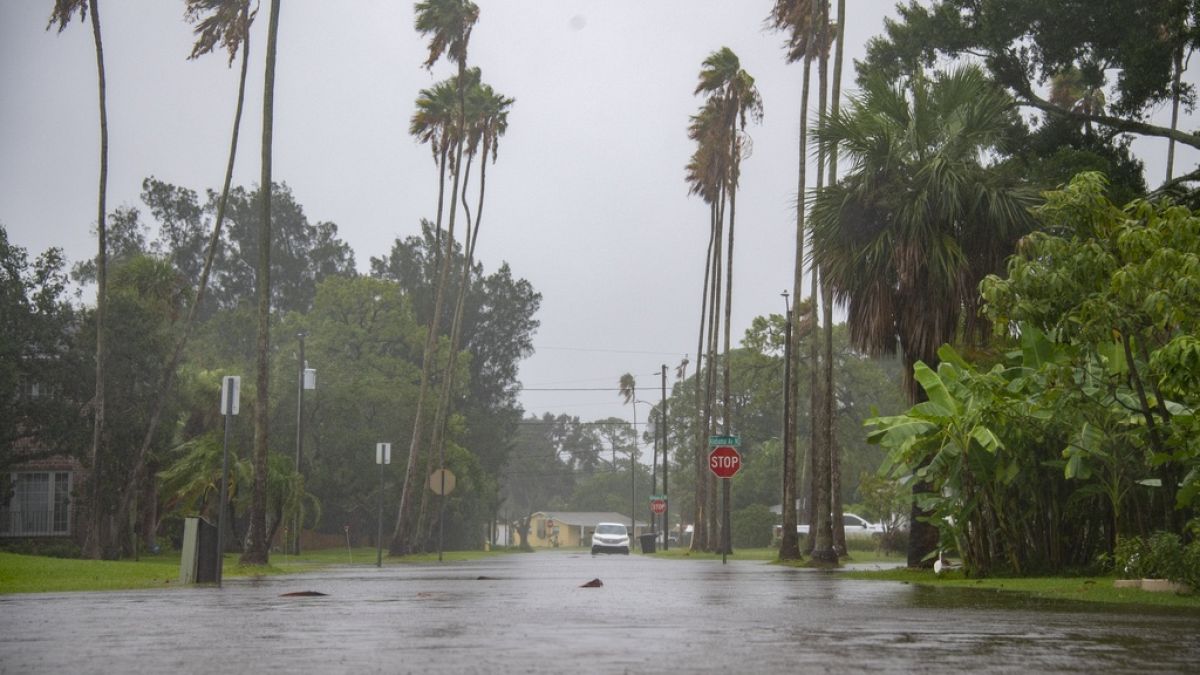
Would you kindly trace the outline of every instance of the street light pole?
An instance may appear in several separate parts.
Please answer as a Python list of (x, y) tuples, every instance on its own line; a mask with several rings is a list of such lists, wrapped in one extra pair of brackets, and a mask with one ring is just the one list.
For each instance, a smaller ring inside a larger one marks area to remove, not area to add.
[[(302, 452), (303, 432), (303, 408), (306, 362), (304, 344), (306, 333), (300, 331), (297, 335), (299, 342), (298, 354), (299, 358), (298, 387), (298, 397), (295, 454), (295, 471), (298, 477), (301, 471), (300, 465)], [(293, 520), (293, 530), (295, 537), (293, 555), (300, 555), (300, 519), (298, 513)]]
[(390, 464), (391, 443), (377, 443), (376, 452), (376, 461), (379, 466), (379, 488), (378, 507), (377, 530), (377, 567), (381, 568), (382, 558), (382, 530), (383, 508), (384, 476), (384, 464)]

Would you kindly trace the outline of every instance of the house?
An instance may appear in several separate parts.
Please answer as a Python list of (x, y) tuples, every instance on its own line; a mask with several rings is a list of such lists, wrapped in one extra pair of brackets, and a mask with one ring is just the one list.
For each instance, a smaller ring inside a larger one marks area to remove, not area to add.
[[(615, 512), (570, 512), (555, 511), (551, 512), (536, 512), (531, 516), (528, 543), (534, 548), (579, 547), (590, 546), (591, 538), (597, 524), (604, 522), (624, 523), (627, 527), (630, 521), (628, 516)], [(648, 525), (642, 521), (637, 521), (633, 533), (634, 538), (647, 529)]]
[(0, 476), (0, 537), (69, 537), (75, 533), (76, 517), (72, 493), (81, 483), (81, 465), (75, 458), (55, 456), (46, 458), (29, 460), (13, 465)]

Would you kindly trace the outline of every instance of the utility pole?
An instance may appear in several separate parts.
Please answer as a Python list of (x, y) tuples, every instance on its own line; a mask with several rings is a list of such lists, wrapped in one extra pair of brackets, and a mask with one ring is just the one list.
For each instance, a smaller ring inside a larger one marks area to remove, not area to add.
[(663, 540), (663, 551), (668, 550), (669, 533), (670, 529), (669, 524), (668, 469), (669, 465), (668, 444), (667, 419), (666, 381), (667, 373), (667, 365), (661, 364), (661, 385), (660, 424), (662, 428), (663, 496), (665, 504), (662, 523), (664, 535)]

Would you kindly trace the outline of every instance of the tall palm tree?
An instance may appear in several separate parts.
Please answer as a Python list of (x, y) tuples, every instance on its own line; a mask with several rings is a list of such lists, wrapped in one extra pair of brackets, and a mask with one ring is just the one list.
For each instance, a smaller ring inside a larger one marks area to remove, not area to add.
[(258, 255), (256, 280), (257, 314), (254, 455), (254, 477), (249, 526), (249, 542), (241, 557), (241, 564), (264, 565), (269, 561), (266, 518), (267, 502), (269, 407), (269, 340), (271, 284), (270, 274), (272, 176), (272, 160), (274, 89), (280, 0), (271, 0), (266, 51), (264, 85), (260, 191), (262, 215), (258, 239)]
[(106, 332), (105, 322), (107, 305), (107, 246), (106, 203), (108, 160), (108, 137), (105, 71), (101, 27), (97, 0), (56, 0), (46, 30), (56, 24), (60, 34), (77, 13), (83, 22), (90, 11), (97, 66), (100, 138), (100, 161), (97, 215), (97, 251), (96, 362), (95, 392), (93, 402), (93, 434), (89, 457), (92, 473), (88, 498), (89, 504), (84, 553), (88, 558), (112, 557), (115, 553), (103, 522), (100, 499), (100, 486), (104, 471), (100, 458), (100, 450), (103, 440), (105, 417), (105, 370), (107, 351), (105, 342)]
[[(830, 513), (834, 551), (842, 558), (847, 554), (841, 497), (840, 452), (835, 433), (836, 427), (836, 414), (833, 359), (833, 306), (832, 289), (829, 283), (825, 283), (822, 290), (823, 328), (822, 388), (823, 396), (822, 426), (823, 444), (829, 456)], [(845, 0), (838, 0), (838, 17), (834, 39), (836, 46), (832, 85), (830, 115), (837, 116), (840, 111), (841, 82), (844, 53)], [(838, 148), (834, 145), (823, 152), (829, 159), (827, 183), (834, 186), (837, 182)]]
[[(723, 434), (732, 434), (731, 421), (731, 323), (736, 202), (741, 160), (748, 151), (748, 138), (744, 133), (748, 118), (761, 122), (763, 111), (763, 105), (753, 77), (743, 69), (736, 54), (726, 46), (709, 55), (705, 60), (694, 93), (706, 95), (715, 106), (718, 118), (718, 129), (710, 137), (722, 145), (715, 151), (723, 158), (724, 175), (720, 177), (720, 188), (728, 206), (728, 244), (725, 248), (723, 347), (722, 390)], [(730, 483), (723, 481), (723, 502), (728, 516)], [(722, 526), (722, 549), (729, 549), (728, 523)], [(719, 286), (714, 289), (720, 294)]]
[[(845, 153), (852, 167), (841, 182), (824, 187), (812, 200), (813, 259), (826, 275), (837, 301), (847, 305), (850, 337), (855, 346), (872, 354), (901, 352), (904, 365), (904, 385), (911, 401), (918, 400), (919, 390), (912, 377), (912, 365), (919, 360), (935, 366), (939, 347), (962, 334), (973, 335), (978, 282), (984, 275), (997, 270), (1020, 234), (1029, 226), (1032, 195), (983, 165), (984, 158), (1001, 138), (1015, 111), (1011, 99), (989, 82), (979, 68), (965, 66), (931, 81), (920, 74), (900, 84), (872, 77), (847, 109), (828, 117), (817, 131), (818, 141)], [(914, 508), (908, 564), (918, 566), (936, 543), (936, 530), (917, 518), (922, 514)]]
[[(156, 432), (194, 323), (204, 299), (211, 270), (219, 245), (236, 156), (248, 66), (249, 29), (257, 12), (250, 9), (249, 0), (186, 0), (185, 19), (196, 25), (197, 40), (188, 59), (195, 59), (221, 46), (228, 52), (230, 66), (241, 48), (242, 59), (231, 141), (223, 186), (205, 260), (184, 325), (177, 339), (171, 359), (163, 374), (146, 433), (137, 454), (131, 480), (131, 486), (139, 486), (145, 478), (150, 447)], [(127, 523), (136, 489), (127, 489), (122, 497), (116, 520), (118, 524)]]
[[(698, 356), (696, 378), (696, 407), (694, 468), (695, 474), (694, 534), (691, 543), (692, 550), (709, 550), (709, 531), (713, 524), (715, 494), (711, 488), (711, 475), (705, 468), (707, 437), (712, 431), (711, 425), (714, 390), (712, 385), (715, 324), (717, 315), (713, 302), (718, 298), (719, 252), (723, 172), (725, 161), (720, 105), (717, 100), (711, 98), (691, 120), (688, 132), (690, 138), (698, 144), (686, 169), (686, 179), (689, 185), (689, 194), (699, 195), (710, 206), (709, 240), (706, 252), (698, 342)], [(706, 355), (709, 366), (705, 371)]]
[[(816, 51), (814, 29), (813, 0), (777, 0), (767, 21), (769, 27), (787, 33), (787, 59), (789, 63), (803, 61), (801, 105), (799, 124), (799, 149), (796, 221), (796, 237), (792, 295), (796, 299), (792, 311), (792, 324), (799, 325), (802, 305), (805, 238), (805, 195), (807, 188), (807, 161), (808, 101), (810, 94), (811, 64)], [(779, 554), (781, 559), (797, 559), (801, 557), (796, 533), (797, 517), (795, 506), (797, 500), (795, 431), (799, 398), (797, 382), (793, 384), (791, 402), (785, 413), (785, 428), (794, 431), (785, 434), (783, 465), (784, 475), (782, 483), (783, 529)], [(791, 355), (793, 372), (797, 372), (799, 353), (799, 332), (794, 329), (788, 351)], [(808, 461), (812, 459), (810, 451)]]
[[(396, 522), (389, 547), (389, 555), (404, 555), (409, 551), (413, 527), (412, 509), (414, 493), (418, 488), (417, 474), (424, 430), (425, 404), (438, 343), (438, 337), (454, 242), (454, 231), (464, 146), (460, 133), (455, 143), (450, 211), (448, 215), (446, 252), (442, 257), (436, 286), (433, 312), (426, 338), (422, 360), (422, 370), (417, 402), (414, 412), (414, 422)], [(467, 75), (467, 53), (471, 33), (479, 15), (479, 7), (469, 0), (423, 0), (415, 5), (415, 28), (420, 34), (430, 36), (429, 53), (424, 65), (429, 69), (444, 55), (458, 67), (457, 91), (458, 97), (458, 129), (465, 129), (465, 102)]]
[[(451, 327), (448, 360), (442, 379), (442, 389), (435, 417), (431, 447), (439, 450), (439, 468), (445, 468), (443, 435), (450, 410), (450, 393), (454, 384), (465, 307), (474, 269), (475, 248), (482, 219), (488, 160), (495, 161), (500, 137), (507, 132), (509, 109), (515, 100), (497, 94), (492, 87), (482, 82), (478, 67), (473, 69), (474, 73), (467, 96), (467, 127), (465, 133), (467, 162), (462, 183), (462, 205), (467, 224), (464, 230), (465, 253)], [(476, 155), (480, 157), (480, 183), (474, 220), (467, 201), (471, 166)], [(422, 491), (421, 519), (425, 516), (428, 491)], [(432, 464), (433, 457), (431, 452), (427, 464)], [(425, 529), (418, 528), (418, 534)], [(444, 504), (444, 495), (440, 501)]]

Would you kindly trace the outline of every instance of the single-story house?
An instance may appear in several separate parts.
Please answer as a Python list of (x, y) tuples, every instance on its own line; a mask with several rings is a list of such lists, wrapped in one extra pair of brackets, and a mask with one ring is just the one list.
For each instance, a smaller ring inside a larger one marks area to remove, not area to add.
[[(622, 523), (629, 527), (630, 517), (616, 512), (554, 512), (535, 512), (531, 517), (528, 543), (533, 548), (583, 547), (590, 546), (592, 534), (599, 523), (606, 522)], [(636, 521), (633, 534), (634, 539), (648, 528), (648, 524), (642, 521)]]
[(24, 538), (29, 537), (69, 537), (75, 534), (76, 519), (72, 495), (81, 483), (81, 465), (76, 459), (68, 457), (49, 457), (21, 462), (13, 465), (0, 476), (0, 529), (0, 537)]

